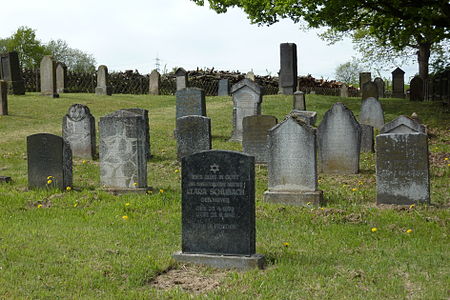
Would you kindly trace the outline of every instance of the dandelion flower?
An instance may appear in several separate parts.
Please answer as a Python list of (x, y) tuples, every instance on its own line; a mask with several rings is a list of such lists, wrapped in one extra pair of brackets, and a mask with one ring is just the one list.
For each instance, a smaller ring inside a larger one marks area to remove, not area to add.
[(67, 186), (66, 189), (67, 191), (71, 191), (73, 189), (69, 186)]
[(352, 188), (353, 193), (354, 192), (357, 191), (357, 188)]
[(137, 182), (134, 182), (133, 185), (134, 186), (136, 187), (138, 184)]
[(413, 230), (411, 229), (409, 229), (405, 231), (407, 232), (405, 233), (409, 234), (413, 232)]
[(125, 206), (130, 206), (130, 203), (127, 202), (126, 204), (125, 202)]
[(361, 181), (358, 182), (359, 185), (363, 185), (363, 182)]
[(447, 165), (450, 167), (450, 164)]
[(159, 190), (160, 193), (164, 193), (164, 190), (162, 189)]
[(284, 247), (288, 247), (289, 245), (289, 243), (288, 242), (284, 242), (283, 245)]
[(450, 158), (446, 157), (445, 156), (444, 161), (448, 161), (449, 159)]
[(42, 204), (38, 204), (40, 205), (37, 205), (37, 208), (42, 208)]
[(82, 163), (82, 164), (86, 164), (87, 162), (87, 160), (83, 160)]
[(123, 216), (122, 217), (123, 220), (128, 220), (129, 218), (129, 217), (125, 215)]
[(53, 176), (47, 176), (47, 179), (49, 179), (53, 178)]
[(177, 169), (176, 168), (175, 173), (177, 173), (181, 170)]
[(371, 228), (371, 232), (377, 232), (378, 229), (376, 227), (372, 227), (374, 228)]
[(47, 184), (51, 184), (53, 182), (50, 178), (47, 182)]
[(78, 205), (78, 203), (74, 203), (73, 207), (77, 207)]
[(411, 209), (415, 208), (415, 204), (412, 204), (408, 207)]

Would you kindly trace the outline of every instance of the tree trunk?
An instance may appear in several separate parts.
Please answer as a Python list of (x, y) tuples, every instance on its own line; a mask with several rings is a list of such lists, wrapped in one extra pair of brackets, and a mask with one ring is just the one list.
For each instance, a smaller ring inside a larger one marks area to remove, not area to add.
[(418, 56), (419, 74), (423, 81), (423, 97), (425, 97), (421, 100), (429, 100), (429, 86), (428, 81), (429, 81), (428, 77), (429, 73), (429, 61), (431, 49), (431, 44), (429, 43), (423, 43), (419, 44), (419, 49), (417, 53)]

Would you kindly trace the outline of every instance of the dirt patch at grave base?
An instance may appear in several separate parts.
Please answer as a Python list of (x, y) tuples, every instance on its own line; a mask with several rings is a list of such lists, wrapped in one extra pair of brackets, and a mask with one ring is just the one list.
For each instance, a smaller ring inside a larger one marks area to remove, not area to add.
[(220, 286), (227, 273), (226, 271), (220, 270), (208, 270), (205, 268), (194, 266), (183, 265), (177, 268), (170, 269), (160, 274), (149, 282), (150, 286), (157, 288), (157, 289), (168, 290), (175, 288), (180, 288), (188, 292), (199, 294), (214, 290)]

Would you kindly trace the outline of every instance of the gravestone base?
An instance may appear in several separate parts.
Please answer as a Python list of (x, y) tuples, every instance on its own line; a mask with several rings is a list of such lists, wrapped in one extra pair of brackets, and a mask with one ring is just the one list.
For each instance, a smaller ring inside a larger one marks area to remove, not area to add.
[(258, 254), (254, 254), (249, 256), (229, 255), (196, 254), (188, 253), (184, 253), (180, 251), (173, 254), (173, 258), (177, 261), (181, 263), (189, 263), (196, 264), (205, 265), (216, 268), (227, 269), (249, 270), (257, 268), (259, 269), (263, 269), (265, 264), (265, 259), (263, 255)]
[(111, 96), (112, 94), (112, 88), (110, 87), (105, 88), (101, 87), (96, 87), (95, 90), (95, 94), (98, 95), (106, 95)]
[(282, 204), (300, 206), (306, 206), (310, 205), (319, 206), (325, 204), (323, 197), (323, 191), (307, 191), (303, 192), (299, 191), (296, 192), (292, 191), (265, 191), (263, 198), (266, 202)]
[(394, 93), (396, 92), (392, 93), (391, 97), (394, 98), (400, 98), (404, 99), (406, 97), (404, 93)]
[(114, 195), (120, 195), (132, 193), (139, 194), (143, 194), (152, 193), (154, 189), (151, 187), (147, 187), (145, 188), (104, 188), (103, 190)]
[(45, 93), (41, 93), (41, 96), (45, 96), (55, 98), (59, 98), (59, 94), (57, 93), (47, 93), (43, 92)]
[(280, 87), (281, 94), (288, 95), (293, 95), (295, 91), (295, 87)]

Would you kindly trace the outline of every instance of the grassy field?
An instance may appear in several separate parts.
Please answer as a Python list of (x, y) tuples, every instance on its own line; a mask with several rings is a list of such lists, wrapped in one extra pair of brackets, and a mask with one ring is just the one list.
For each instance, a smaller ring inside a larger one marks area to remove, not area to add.
[[(257, 251), (267, 257), (267, 269), (244, 272), (224, 271), (176, 264), (170, 255), (181, 249), (181, 217), (180, 166), (176, 160), (175, 141), (172, 137), (175, 123), (175, 96), (117, 95), (101, 97), (89, 94), (62, 94), (60, 99), (50, 99), (31, 93), (24, 96), (9, 96), (9, 116), (0, 116), (0, 175), (12, 176), (12, 184), (0, 184), (0, 299), (188, 299), (192, 298), (245, 299), (448, 299), (450, 288), (449, 214), (450, 192), (450, 115), (437, 103), (414, 103), (398, 99), (382, 100), (386, 122), (401, 114), (417, 113), (430, 130), (429, 144), (431, 168), (431, 206), (402, 207), (376, 207), (375, 202), (375, 154), (363, 154), (361, 158), (361, 174), (345, 176), (320, 174), (319, 185), (328, 203), (325, 208), (302, 208), (262, 203), (262, 195), (267, 186), (267, 168), (260, 166), (256, 167)], [(98, 161), (85, 161), (74, 159), (74, 190), (62, 193), (55, 190), (27, 191), (26, 136), (36, 133), (45, 132), (61, 135), (62, 118), (71, 104), (87, 104), (98, 122), (100, 117), (121, 108), (141, 107), (150, 110), (151, 147), (154, 157), (148, 164), (148, 184), (155, 189), (151, 195), (128, 195), (114, 196), (100, 190)], [(231, 131), (232, 100), (227, 97), (207, 97), (207, 112), (212, 121), (213, 149), (241, 150), (240, 144), (228, 142)], [(334, 102), (343, 101), (358, 117), (360, 105), (360, 99), (307, 95), (307, 108), (318, 112), (318, 123)], [(291, 110), (291, 96), (265, 96), (261, 112), (276, 116), (280, 121)]]

